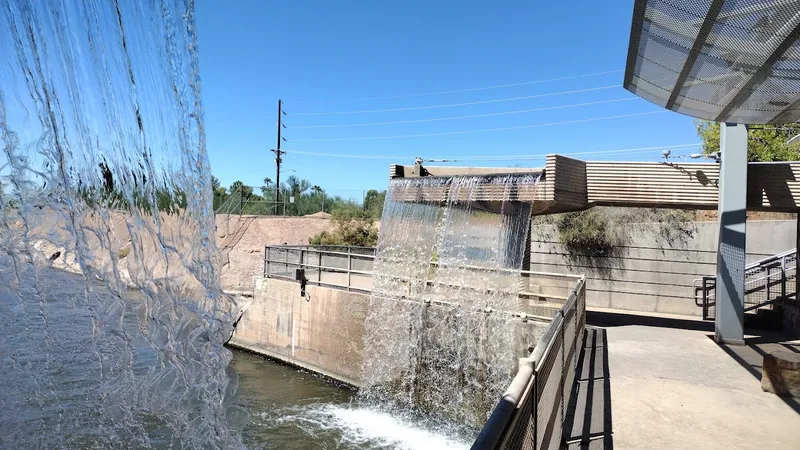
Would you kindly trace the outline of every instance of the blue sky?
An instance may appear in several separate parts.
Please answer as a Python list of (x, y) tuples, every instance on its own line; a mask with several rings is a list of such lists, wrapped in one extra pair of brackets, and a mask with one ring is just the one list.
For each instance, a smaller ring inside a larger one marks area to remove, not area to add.
[[(450, 165), (516, 166), (541, 167), (545, 160), (476, 161), (517, 155), (572, 154), (699, 143), (691, 118), (669, 112), (636, 97), (621, 88), (632, 12), (632, 0), (552, 2), (418, 1), (363, 1), (269, 1), (197, 2), (196, 13), (209, 158), (213, 172), (227, 185), (236, 180), (258, 185), (265, 176), (274, 177), (276, 103), (279, 97), (285, 102), (284, 175), (299, 175), (335, 194), (358, 197), (363, 189), (387, 187), (389, 163), (413, 163), (413, 157), (464, 159)], [(659, 160), (662, 149), (575, 155), (586, 160)], [(676, 147), (672, 155), (694, 153), (697, 149)], [(346, 155), (354, 158), (316, 156), (294, 152)], [(342, 125), (422, 121), (350, 127)], [(467, 89), (519, 84), (491, 89)], [(594, 120), (612, 116), (628, 117)], [(334, 112), (343, 114), (309, 115)], [(433, 95), (415, 95), (459, 91)]]

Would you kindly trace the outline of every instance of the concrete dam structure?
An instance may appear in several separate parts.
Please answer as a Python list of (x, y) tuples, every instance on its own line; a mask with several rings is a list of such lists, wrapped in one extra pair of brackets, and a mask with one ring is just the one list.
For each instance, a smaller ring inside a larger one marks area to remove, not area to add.
[[(240, 320), (229, 344), (275, 358), (361, 388), (360, 401), (383, 402), (390, 408), (427, 410), (477, 427), (489, 418), (475, 444), (486, 448), (534, 440), (541, 449), (561, 440), (559, 417), (564, 417), (577, 364), (589, 289), (585, 277), (530, 271), (533, 264), (542, 271), (550, 267), (546, 261), (532, 260), (527, 221), (532, 215), (576, 211), (595, 206), (637, 206), (712, 210), (716, 205), (718, 164), (666, 163), (633, 163), (626, 165), (585, 162), (553, 155), (543, 170), (394, 166), (379, 247), (374, 254), (365, 249), (268, 246), (264, 249), (264, 275), (258, 279), (253, 301)], [(754, 165), (747, 185), (753, 210), (795, 212), (796, 177), (775, 178), (773, 174), (798, 170), (795, 163)], [(492, 429), (526, 429), (521, 420), (531, 420), (531, 434), (497, 436)], [(698, 305), (670, 303), (668, 312), (698, 314)], [(519, 409), (535, 410), (534, 419), (525, 419)], [(627, 300), (625, 308), (638, 309), (636, 301)], [(781, 229), (795, 230), (797, 224), (786, 222)], [(777, 225), (764, 223), (755, 228), (766, 230)], [(505, 365), (519, 357), (519, 367)], [(622, 302), (604, 306), (620, 308)]]
[[(359, 386), (363, 401), (388, 403), (397, 408), (428, 411), (480, 427), (500, 392), (510, 382), (516, 367), (515, 360), (536, 344), (559, 301), (544, 309), (519, 293), (531, 209), (499, 200), (502, 215), (476, 209), (475, 194), (485, 177), (464, 177), (451, 179), (393, 180), (383, 213), (379, 243), (373, 256), (309, 248), (268, 248), (265, 262), (266, 280), (259, 280), (253, 305), (248, 306), (230, 343), (249, 349), (264, 348), (269, 353)], [(446, 186), (450, 195), (446, 204), (397, 201), (420, 186), (439, 188)], [(534, 185), (538, 179), (528, 176), (504, 176), (492, 185), (508, 193)], [(273, 278), (297, 276), (302, 284), (316, 279), (320, 286), (298, 289)], [(325, 284), (335, 280), (351, 292), (326, 290)], [(370, 286), (365, 285), (362, 274), (370, 274)], [(560, 295), (563, 303), (569, 291), (568, 287)]]
[[(549, 357), (546, 370), (554, 372), (547, 389), (570, 384), (585, 317), (585, 282), (583, 277), (523, 271), (531, 213), (530, 205), (509, 200), (518, 193), (533, 188), (539, 180), (535, 175), (507, 175), (397, 180), (392, 181), (383, 214), (379, 243), (373, 254), (350, 248), (266, 246), (263, 278), (257, 278), (254, 298), (239, 320), (229, 345), (269, 356), (359, 387), (359, 402), (403, 415), (418, 411), (435, 418), (481, 428), (494, 409), (498, 398), (513, 381), (523, 388), (532, 382), (528, 359), (532, 350)], [(555, 419), (564, 409), (563, 395), (552, 395), (546, 399), (534, 400)], [(418, 190), (445, 190), (446, 200), (403, 201)], [(499, 195), (494, 201), (499, 213), (486, 210), (480, 200), (480, 191), (487, 185)], [(561, 439), (551, 426), (545, 441)], [(558, 357), (551, 348), (553, 339), (559, 339)]]

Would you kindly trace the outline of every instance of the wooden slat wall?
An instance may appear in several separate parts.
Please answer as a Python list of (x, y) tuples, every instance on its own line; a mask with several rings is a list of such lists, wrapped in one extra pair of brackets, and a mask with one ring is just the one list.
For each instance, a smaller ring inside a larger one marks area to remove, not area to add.
[(692, 206), (714, 208), (717, 202), (718, 193), (719, 165), (715, 163), (682, 163), (648, 162), (637, 163), (631, 162), (622, 163), (614, 162), (586, 162), (588, 201), (604, 205), (624, 204)]
[(748, 209), (779, 209), (786, 210), (796, 209), (800, 203), (800, 163), (750, 163), (748, 167)]
[(560, 203), (574, 205), (584, 205), (587, 201), (587, 191), (586, 162), (558, 155), (551, 155), (547, 157), (545, 176), (545, 183), (546, 189), (545, 198), (556, 203)]
[[(693, 209), (716, 209), (718, 196), (719, 163), (653, 162), (587, 162), (558, 155), (549, 155), (547, 160), (543, 178), (537, 185), (520, 185), (509, 196), (504, 185), (486, 183), (473, 195), (475, 201), (496, 201), (507, 200), (544, 203), (533, 209), (539, 212), (559, 212), (582, 209), (592, 204), (604, 206), (669, 207)], [(750, 163), (748, 177), (748, 209), (794, 212), (800, 207), (800, 162), (786, 163)], [(448, 194), (447, 187), (428, 187), (416, 193), (408, 193), (400, 201), (444, 201)], [(479, 168), (449, 168), (452, 173), (462, 170), (467, 174), (484, 170)], [(495, 168), (496, 172), (515, 171), (510, 168)], [(399, 168), (394, 166), (393, 176), (399, 174)], [(466, 200), (467, 193), (463, 192), (459, 199)]]
[[(458, 192), (457, 199), (464, 201), (470, 200), (477, 201), (514, 201), (531, 202), (542, 200), (544, 191), (540, 184), (534, 183), (517, 184), (510, 187), (505, 184), (493, 183), (487, 183), (478, 186), (475, 190), (462, 189)], [(411, 202), (415, 201), (442, 202), (449, 198), (450, 192), (450, 186), (444, 185), (440, 186), (421, 186), (417, 189), (402, 190), (392, 188), (391, 193), (393, 200)]]

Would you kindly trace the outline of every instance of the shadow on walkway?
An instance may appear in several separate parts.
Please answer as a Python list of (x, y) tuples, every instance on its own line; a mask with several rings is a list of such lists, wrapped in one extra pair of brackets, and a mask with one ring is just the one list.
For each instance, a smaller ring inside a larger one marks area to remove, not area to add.
[(608, 327), (626, 326), (635, 325), (653, 327), (682, 329), (700, 331), (714, 332), (714, 323), (706, 321), (666, 317), (648, 316), (615, 312), (587, 311), (587, 322), (597, 326)]
[(587, 327), (576, 368), (576, 374), (563, 426), (562, 435), (565, 442), (563, 448), (570, 449), (613, 449), (610, 380), (606, 331), (601, 328)]
[[(791, 342), (785, 342), (787, 339), (785, 335), (778, 333), (766, 333), (761, 336), (749, 338), (745, 338), (746, 345), (742, 346), (722, 344), (717, 342), (712, 334), (707, 337), (717, 344), (724, 352), (745, 369), (755, 378), (761, 382), (762, 376), (762, 368), (764, 356), (775, 350), (791, 351), (796, 353), (800, 353), (800, 344)], [(781, 400), (794, 410), (798, 414), (800, 414), (800, 402), (796, 399), (789, 396), (778, 396)]]

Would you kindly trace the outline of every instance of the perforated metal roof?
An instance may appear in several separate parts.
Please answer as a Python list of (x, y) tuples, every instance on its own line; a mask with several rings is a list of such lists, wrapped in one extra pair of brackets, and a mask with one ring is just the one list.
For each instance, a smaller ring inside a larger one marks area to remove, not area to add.
[(800, 10), (800, 0), (635, 0), (624, 87), (638, 96), (671, 110), (702, 119), (748, 124), (785, 123), (800, 121)]

